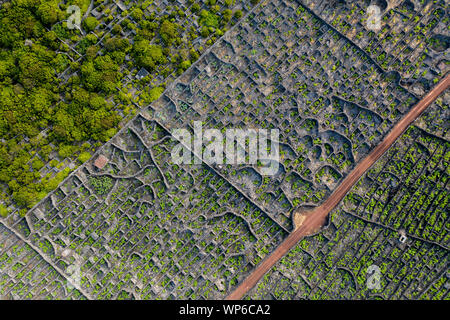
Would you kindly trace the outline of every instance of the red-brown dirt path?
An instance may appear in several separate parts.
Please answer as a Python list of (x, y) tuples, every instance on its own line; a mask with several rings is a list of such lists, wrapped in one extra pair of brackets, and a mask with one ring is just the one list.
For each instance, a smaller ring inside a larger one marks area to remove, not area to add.
[(353, 186), (370, 167), (389, 149), (396, 140), (419, 115), (443, 92), (450, 86), (450, 74), (447, 74), (443, 80), (442, 80), (426, 95), (397, 123), (380, 144), (376, 146), (368, 156), (358, 163), (356, 167), (349, 173), (341, 183), (322, 205), (313, 209), (302, 224), (285, 239), (269, 256), (264, 259), (246, 279), (230, 294), (226, 298), (226, 300), (235, 300), (240, 299), (250, 290), (254, 287), (263, 276), (269, 270), (293, 247), (305, 236), (319, 229), (323, 224), (330, 211), (336, 207)]

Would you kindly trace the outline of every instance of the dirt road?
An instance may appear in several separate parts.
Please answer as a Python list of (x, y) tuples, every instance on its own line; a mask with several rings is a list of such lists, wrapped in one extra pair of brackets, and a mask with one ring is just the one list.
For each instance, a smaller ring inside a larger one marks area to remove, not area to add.
[(267, 257), (258, 265), (255, 269), (230, 295), (226, 297), (226, 300), (234, 300), (241, 299), (248, 291), (254, 287), (263, 276), (269, 270), (293, 247), (305, 236), (321, 227), (330, 211), (338, 205), (339, 203), (361, 177), (392, 145), (395, 141), (420, 114), (444, 91), (450, 86), (450, 74), (447, 74), (445, 78), (417, 103), (392, 129), (379, 145), (377, 145), (367, 157), (360, 161), (322, 205), (314, 209), (308, 216), (299, 228), (294, 231)]

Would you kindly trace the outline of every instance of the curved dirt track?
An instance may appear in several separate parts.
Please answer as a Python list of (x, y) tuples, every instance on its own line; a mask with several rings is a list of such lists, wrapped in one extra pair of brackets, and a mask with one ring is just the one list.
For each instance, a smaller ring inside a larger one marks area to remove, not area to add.
[(335, 208), (353, 186), (361, 177), (391, 146), (395, 141), (420, 114), (443, 92), (450, 86), (450, 74), (448, 74), (426, 95), (397, 123), (380, 144), (376, 146), (368, 156), (358, 163), (356, 167), (349, 173), (341, 183), (322, 205), (312, 210), (301, 226), (294, 231), (267, 257), (258, 265), (255, 269), (231, 294), (226, 297), (226, 300), (234, 300), (241, 299), (248, 291), (254, 287), (267, 271), (268, 271), (293, 247), (305, 236), (316, 230), (322, 226), (330, 211)]

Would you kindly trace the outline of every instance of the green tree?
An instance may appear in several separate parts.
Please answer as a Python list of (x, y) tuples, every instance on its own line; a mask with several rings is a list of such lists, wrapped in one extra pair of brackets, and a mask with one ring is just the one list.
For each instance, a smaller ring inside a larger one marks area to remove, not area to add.
[(140, 8), (135, 8), (131, 14), (131, 15), (133, 18), (134, 19), (138, 22), (142, 19), (144, 13), (143, 12)]
[(81, 73), (82, 81), (88, 91), (103, 91), (108, 94), (114, 91), (118, 80), (118, 75), (119, 67), (108, 54), (103, 56), (98, 56), (92, 61), (85, 61), (81, 67)]
[(56, 23), (62, 16), (62, 13), (58, 6), (58, 2), (54, 1), (42, 1), (40, 5), (38, 6), (36, 11), (37, 15), (41, 20), (44, 24), (49, 25)]
[(208, 27), (204, 26), (201, 28), (201, 32), (200, 33), (203, 38), (205, 38), (209, 36), (210, 32)]
[(203, 10), (200, 12), (199, 23), (204, 26), (217, 28), (219, 23), (219, 17), (214, 13), (210, 12), (206, 10)]
[(83, 163), (90, 159), (91, 158), (91, 154), (88, 152), (83, 152), (78, 156), (78, 160), (82, 163)]
[(168, 62), (167, 61), (163, 53), (162, 47), (158, 45), (151, 45), (149, 40), (143, 39), (134, 43), (132, 53), (136, 61), (139, 66), (144, 67), (150, 70), (154, 69), (156, 65)]
[(83, 20), (83, 28), (88, 32), (92, 31), (96, 28), (99, 23), (97, 19), (94, 17), (90, 16)]
[(194, 13), (195, 13), (199, 12), (200, 8), (200, 5), (198, 3), (194, 3), (191, 7), (190, 10)]
[(121, 33), (122, 31), (122, 26), (121, 28), (120, 24), (116, 24), (111, 30), (112, 34), (117, 35)]
[(164, 20), (161, 25), (159, 32), (160, 32), (161, 37), (166, 45), (170, 46), (179, 36), (178, 29), (178, 25), (167, 20)]
[(151, 89), (149, 93), (149, 102), (152, 102), (158, 99), (164, 91), (164, 88), (162, 87), (155, 87)]
[(183, 70), (184, 70), (188, 69), (191, 65), (191, 64), (190, 60), (184, 60), (186, 61), (182, 61), (180, 64), (180, 68)]
[(2, 204), (0, 204), (0, 216), (5, 217), (9, 214), (9, 212), (7, 208)]
[(106, 176), (101, 176), (103, 177), (89, 177), (89, 182), (92, 187), (97, 194), (102, 195), (106, 194), (112, 189), (113, 185), (113, 181), (110, 177)]

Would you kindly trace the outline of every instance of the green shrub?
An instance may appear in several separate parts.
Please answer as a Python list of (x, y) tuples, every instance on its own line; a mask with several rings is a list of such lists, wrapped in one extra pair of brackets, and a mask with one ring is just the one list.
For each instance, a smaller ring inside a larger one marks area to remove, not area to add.
[(215, 14), (206, 10), (202, 10), (200, 13), (199, 23), (203, 26), (212, 27), (217, 28), (219, 23), (219, 17)]
[(106, 176), (101, 176), (103, 177), (89, 177), (89, 182), (92, 187), (94, 190), (98, 195), (102, 195), (106, 194), (112, 189), (113, 185), (113, 181), (110, 177)]
[(2, 204), (0, 204), (0, 216), (5, 217), (7, 216), (9, 212), (7, 208)]
[(91, 154), (88, 152), (83, 152), (78, 156), (78, 160), (82, 163), (83, 163), (90, 159), (91, 158)]
[(191, 62), (188, 60), (186, 60), (180, 63), (180, 68), (184, 70), (188, 69), (191, 65)]
[(98, 21), (95, 17), (87, 17), (83, 22), (84, 29), (89, 32), (94, 30), (96, 26), (97, 26), (99, 22)]
[(76, 148), (75, 146), (67, 145), (61, 145), (59, 151), (58, 150), (58, 155), (62, 158), (66, 158), (72, 156)]
[(151, 89), (149, 93), (149, 102), (152, 102), (158, 99), (164, 91), (164, 88), (162, 87), (155, 87)]
[(32, 166), (33, 170), (38, 171), (44, 166), (44, 164), (41, 160), (37, 159), (35, 159), (34, 161), (33, 159)]

